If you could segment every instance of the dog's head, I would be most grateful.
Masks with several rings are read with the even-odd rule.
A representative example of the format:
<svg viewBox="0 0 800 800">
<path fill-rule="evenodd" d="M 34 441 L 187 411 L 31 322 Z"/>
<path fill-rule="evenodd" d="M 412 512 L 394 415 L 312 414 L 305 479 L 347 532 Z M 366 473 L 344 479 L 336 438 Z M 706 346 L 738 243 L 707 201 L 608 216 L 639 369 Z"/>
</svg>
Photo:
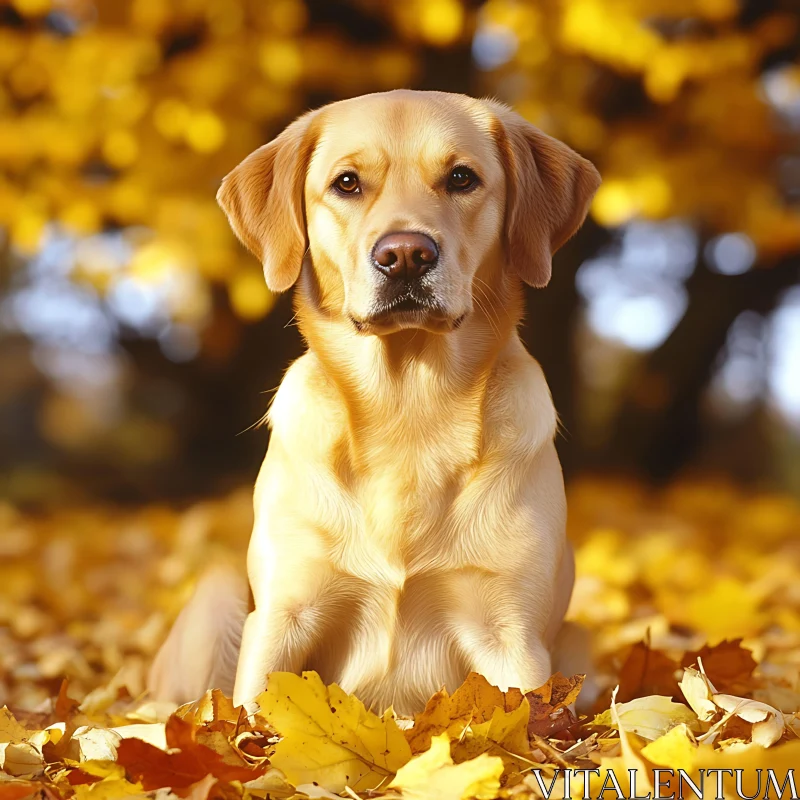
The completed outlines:
<svg viewBox="0 0 800 800">
<path fill-rule="evenodd" d="M 344 314 L 361 333 L 384 334 L 411 327 L 443 332 L 454 329 L 472 310 L 481 282 L 493 284 L 515 275 L 532 286 L 545 286 L 551 275 L 551 255 L 579 228 L 601 179 L 592 164 L 499 103 L 452 94 L 401 90 L 338 102 L 300 117 L 273 141 L 251 154 L 224 179 L 217 197 L 238 237 L 263 262 L 267 283 L 273 291 L 285 291 L 298 280 L 304 260 L 310 257 L 317 301 L 326 311 Z"/>
</svg>

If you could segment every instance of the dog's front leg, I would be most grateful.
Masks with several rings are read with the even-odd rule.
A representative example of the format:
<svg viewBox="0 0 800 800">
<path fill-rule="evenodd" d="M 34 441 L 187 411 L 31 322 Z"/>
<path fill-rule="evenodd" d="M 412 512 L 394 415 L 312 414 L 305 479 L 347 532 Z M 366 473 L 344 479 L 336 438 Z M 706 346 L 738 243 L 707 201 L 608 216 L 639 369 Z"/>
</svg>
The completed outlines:
<svg viewBox="0 0 800 800">
<path fill-rule="evenodd" d="M 285 623 L 273 609 L 272 616 L 268 609 L 257 609 L 248 615 L 244 625 L 240 655 L 238 663 L 233 697 L 235 705 L 242 705 L 253 700 L 266 688 L 267 676 L 271 671 L 299 671 L 305 652 L 299 647 L 292 647 L 286 636 Z"/>
<path fill-rule="evenodd" d="M 300 672 L 330 616 L 324 599 L 328 592 L 331 576 L 328 560 L 312 555 L 313 547 L 299 532 L 295 532 L 290 546 L 275 548 L 257 524 L 248 554 L 248 570 L 255 609 L 248 614 L 244 625 L 234 691 L 234 702 L 238 705 L 252 701 L 265 689 L 268 673 L 276 671 Z"/>
<path fill-rule="evenodd" d="M 525 603 L 522 587 L 498 578 L 477 573 L 462 574 L 457 582 L 460 597 L 452 622 L 455 640 L 470 669 L 483 675 L 489 682 L 505 691 L 512 687 L 528 690 L 536 688 L 545 683 L 551 674 L 551 657 L 545 642 L 546 613 L 530 607 L 530 602 Z"/>
</svg>

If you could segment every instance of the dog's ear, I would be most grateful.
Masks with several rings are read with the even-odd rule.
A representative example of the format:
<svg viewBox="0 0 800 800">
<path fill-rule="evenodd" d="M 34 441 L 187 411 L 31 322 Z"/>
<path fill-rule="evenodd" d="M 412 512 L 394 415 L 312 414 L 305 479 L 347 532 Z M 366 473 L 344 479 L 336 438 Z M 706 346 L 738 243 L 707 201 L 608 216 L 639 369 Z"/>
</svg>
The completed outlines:
<svg viewBox="0 0 800 800">
<path fill-rule="evenodd" d="M 276 138 L 249 155 L 224 178 L 217 194 L 217 200 L 227 216 L 233 230 L 245 246 L 262 261 L 267 284 L 272 291 L 281 292 L 290 288 L 298 279 L 308 243 L 305 220 L 304 199 L 305 176 L 313 145 L 312 124 L 316 114 L 312 111 L 296 120 Z"/>
<path fill-rule="evenodd" d="M 577 230 L 584 221 L 591 201 L 601 181 L 600 175 L 592 164 L 563 143 L 547 135 L 516 113 L 496 101 L 486 101 L 495 117 L 493 131 L 505 169 L 507 181 L 506 234 L 507 257 L 510 270 L 530 286 L 543 287 L 549 282 L 552 270 L 551 257 Z"/>
</svg>

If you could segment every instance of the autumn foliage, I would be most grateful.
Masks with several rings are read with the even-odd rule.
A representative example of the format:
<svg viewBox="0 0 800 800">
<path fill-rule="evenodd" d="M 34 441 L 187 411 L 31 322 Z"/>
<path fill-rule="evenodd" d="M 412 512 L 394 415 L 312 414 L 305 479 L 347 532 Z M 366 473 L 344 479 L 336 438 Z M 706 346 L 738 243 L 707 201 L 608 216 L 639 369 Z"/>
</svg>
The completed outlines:
<svg viewBox="0 0 800 800">
<path fill-rule="evenodd" d="M 451 798 L 540 797 L 539 778 L 549 785 L 558 768 L 601 769 L 590 781 L 596 792 L 610 768 L 620 777 L 634 769 L 639 793 L 652 784 L 654 768 L 684 768 L 690 776 L 702 768 L 788 769 L 800 756 L 800 693 L 796 660 L 800 635 L 800 600 L 795 589 L 800 567 L 796 538 L 800 507 L 786 497 L 762 494 L 746 495 L 723 483 L 684 483 L 657 494 L 631 484 L 594 480 L 574 484 L 570 494 L 571 534 L 577 545 L 578 581 L 569 617 L 594 631 L 596 676 L 555 676 L 533 691 L 501 691 L 474 673 L 455 691 L 439 690 L 413 720 L 398 718 L 388 709 L 370 709 L 313 673 L 272 675 L 267 691 L 249 708 L 237 708 L 217 690 L 184 707 L 154 702 L 142 695 L 144 668 L 203 565 L 212 560 L 242 558 L 250 523 L 249 492 L 179 510 L 153 506 L 136 511 L 88 510 L 36 518 L 3 509 L 0 540 L 5 548 L 0 575 L 7 592 L 0 610 L 5 710 L 0 713 L 0 799 L 22 797 L 41 791 L 48 798 L 142 796 L 208 798 L 370 797 Z M 571 790 L 581 796 L 582 778 Z"/>
</svg>

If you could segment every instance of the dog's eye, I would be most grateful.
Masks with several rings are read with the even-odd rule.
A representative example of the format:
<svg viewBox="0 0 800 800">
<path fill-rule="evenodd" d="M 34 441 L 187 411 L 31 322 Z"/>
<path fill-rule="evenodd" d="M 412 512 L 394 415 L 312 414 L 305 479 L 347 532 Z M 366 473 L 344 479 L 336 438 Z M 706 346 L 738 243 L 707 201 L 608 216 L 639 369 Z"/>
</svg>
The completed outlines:
<svg viewBox="0 0 800 800">
<path fill-rule="evenodd" d="M 466 167 L 460 166 L 453 169 L 448 178 L 448 191 L 461 192 L 466 191 L 474 187 L 478 181 L 476 174 L 470 169 Z"/>
<path fill-rule="evenodd" d="M 360 188 L 358 176 L 353 172 L 346 172 L 336 178 L 332 186 L 339 192 L 343 194 L 354 194 L 360 192 Z"/>
</svg>

